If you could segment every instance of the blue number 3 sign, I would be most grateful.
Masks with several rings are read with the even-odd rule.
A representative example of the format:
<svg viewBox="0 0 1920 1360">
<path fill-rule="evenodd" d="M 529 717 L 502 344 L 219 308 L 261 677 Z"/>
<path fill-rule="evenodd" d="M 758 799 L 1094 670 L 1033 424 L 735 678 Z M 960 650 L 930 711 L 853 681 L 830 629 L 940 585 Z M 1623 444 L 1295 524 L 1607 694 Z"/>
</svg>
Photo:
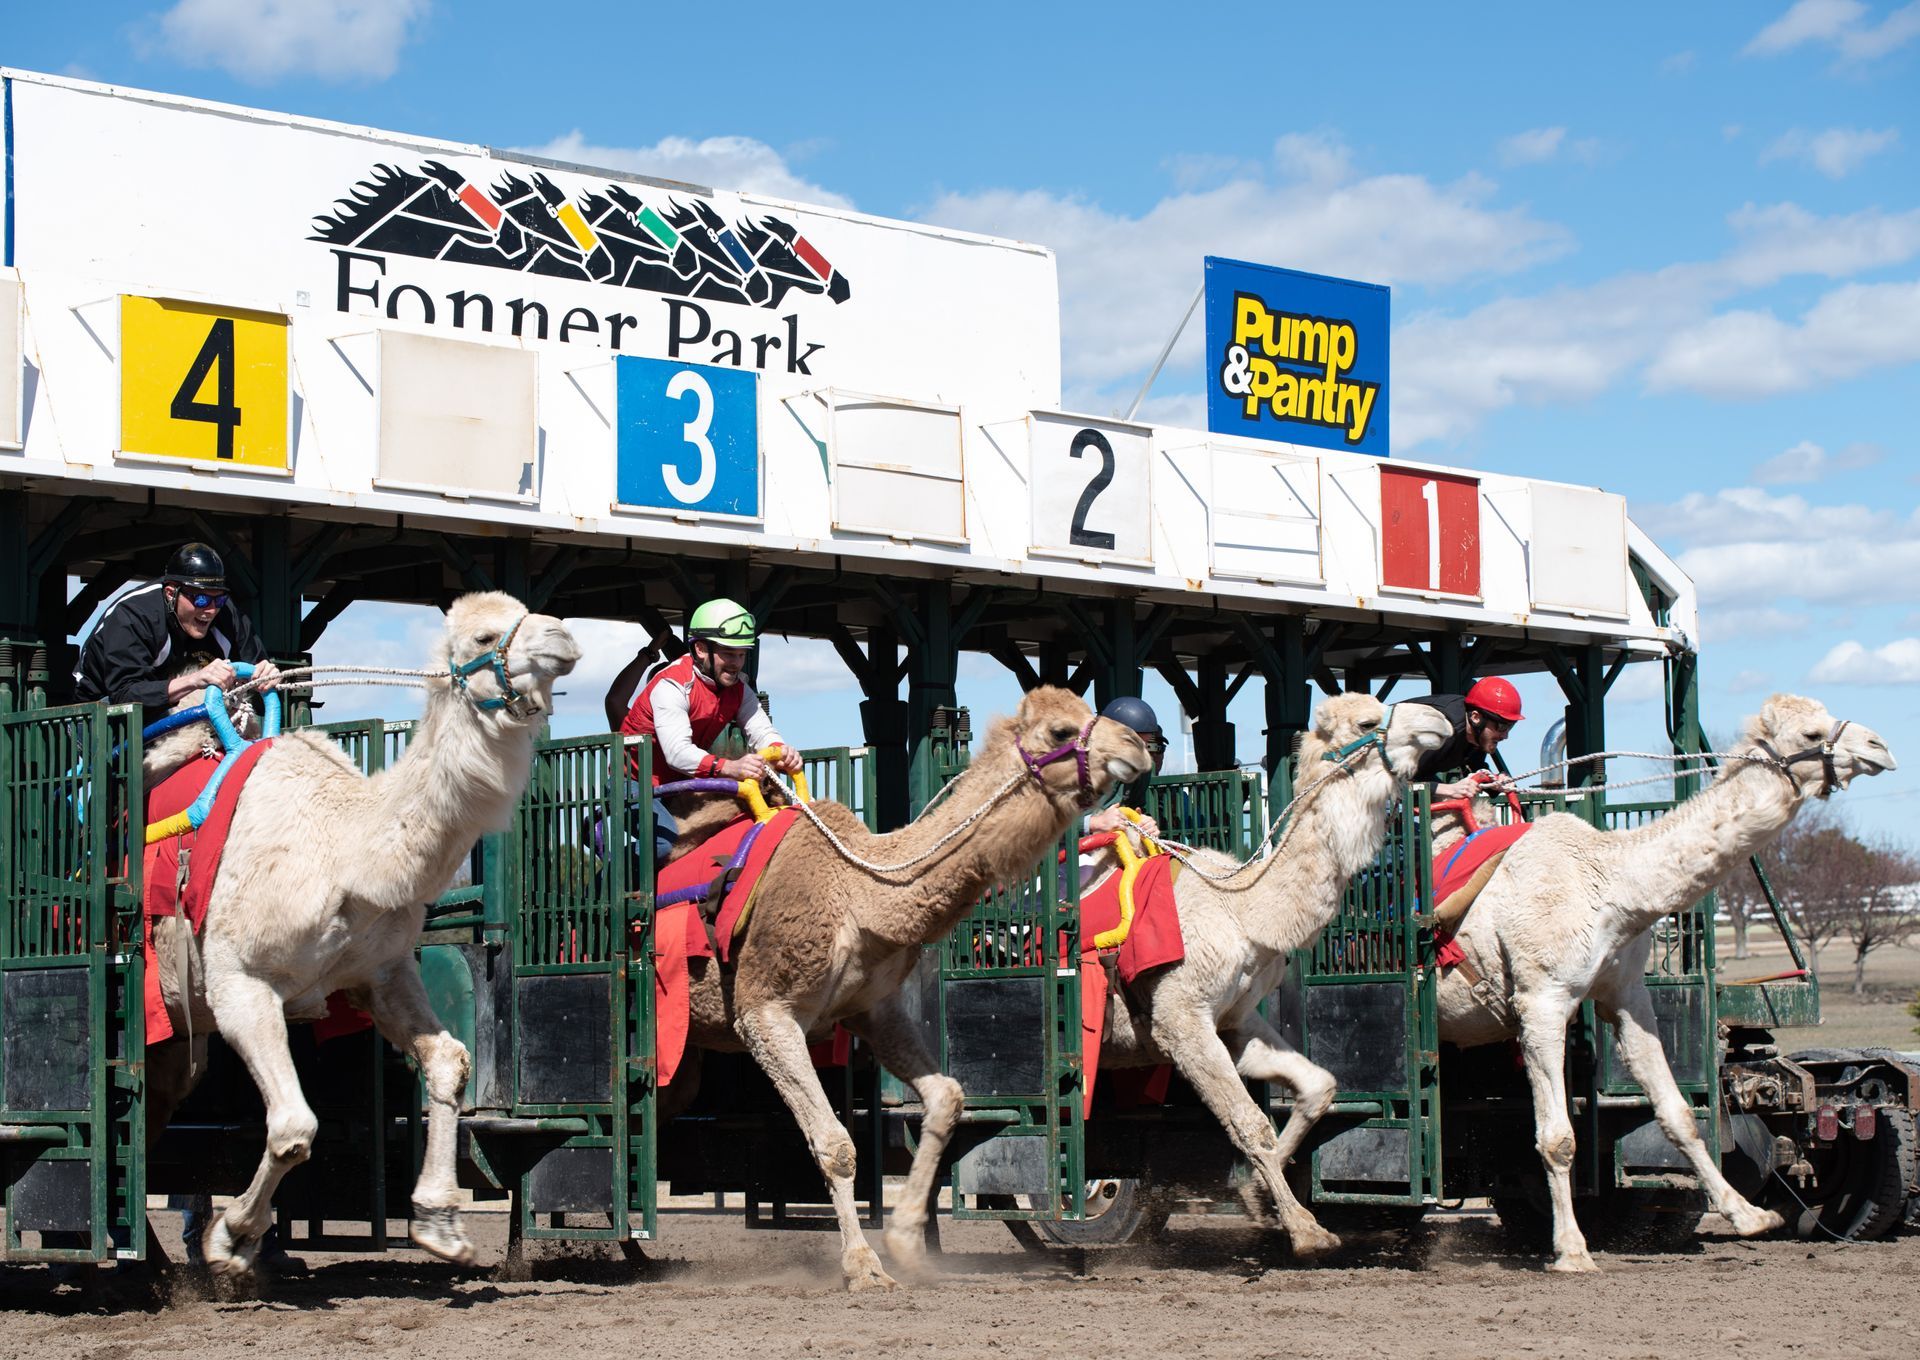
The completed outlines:
<svg viewBox="0 0 1920 1360">
<path fill-rule="evenodd" d="M 757 373 L 624 355 L 616 358 L 617 411 L 616 498 L 621 505 L 656 511 L 750 518 L 761 517 L 757 406 Z"/>
</svg>

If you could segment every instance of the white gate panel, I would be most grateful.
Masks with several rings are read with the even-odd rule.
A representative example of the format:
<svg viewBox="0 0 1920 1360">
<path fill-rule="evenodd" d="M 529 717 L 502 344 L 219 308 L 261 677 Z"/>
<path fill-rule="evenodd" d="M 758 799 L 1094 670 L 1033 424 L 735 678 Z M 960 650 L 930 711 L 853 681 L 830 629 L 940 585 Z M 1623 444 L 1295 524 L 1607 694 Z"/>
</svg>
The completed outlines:
<svg viewBox="0 0 1920 1360">
<path fill-rule="evenodd" d="M 1288 582 L 1317 583 L 1324 580 L 1321 552 L 1322 525 L 1319 458 L 1309 455 L 1217 445 L 1212 446 L 1211 572 L 1215 577 L 1275 583 Z"/>
<path fill-rule="evenodd" d="M 1029 482 L 1031 506 L 1031 552 L 1041 555 L 1064 556 L 1092 563 L 1153 564 L 1151 484 L 1152 442 L 1150 427 L 1049 411 L 1033 411 L 1029 419 Z"/>
<path fill-rule="evenodd" d="M 19 449 L 23 443 L 23 404 L 24 374 L 20 290 L 17 278 L 0 277 L 0 448 Z"/>
<path fill-rule="evenodd" d="M 850 392 L 829 392 L 834 531 L 876 534 L 898 539 L 964 544 L 967 540 L 963 430 L 960 408 Z"/>
<path fill-rule="evenodd" d="M 1628 605 L 1627 519 L 1625 497 L 1588 488 L 1534 482 L 1531 488 L 1530 590 L 1533 609 L 1625 616 Z"/>
<path fill-rule="evenodd" d="M 537 358 L 529 351 L 385 330 L 379 333 L 380 351 L 377 486 L 429 491 L 445 495 L 533 503 L 538 502 Z"/>
</svg>

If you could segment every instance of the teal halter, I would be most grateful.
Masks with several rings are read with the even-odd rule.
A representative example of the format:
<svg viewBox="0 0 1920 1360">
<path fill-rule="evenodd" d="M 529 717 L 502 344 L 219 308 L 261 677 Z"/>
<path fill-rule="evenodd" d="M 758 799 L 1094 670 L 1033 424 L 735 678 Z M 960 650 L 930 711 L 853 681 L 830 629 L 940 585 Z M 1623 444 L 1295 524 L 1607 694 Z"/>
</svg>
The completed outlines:
<svg viewBox="0 0 1920 1360">
<path fill-rule="evenodd" d="M 506 710 L 509 716 L 518 719 L 530 717 L 538 710 L 531 703 L 530 698 L 514 690 L 507 666 L 508 650 L 519 628 L 527 616 L 523 614 L 489 651 L 483 652 L 462 665 L 456 665 L 449 659 L 449 671 L 454 687 L 469 698 L 480 711 Z M 474 699 L 468 689 L 468 676 L 486 667 L 491 669 L 502 691 L 501 695 L 485 699 Z"/>
<path fill-rule="evenodd" d="M 1388 751 L 1387 735 L 1394 706 L 1390 704 L 1384 706 L 1382 717 L 1374 731 L 1323 754 L 1323 760 L 1331 762 L 1343 762 L 1355 754 L 1364 751 L 1369 745 L 1377 745 L 1384 763 L 1391 767 Z"/>
</svg>

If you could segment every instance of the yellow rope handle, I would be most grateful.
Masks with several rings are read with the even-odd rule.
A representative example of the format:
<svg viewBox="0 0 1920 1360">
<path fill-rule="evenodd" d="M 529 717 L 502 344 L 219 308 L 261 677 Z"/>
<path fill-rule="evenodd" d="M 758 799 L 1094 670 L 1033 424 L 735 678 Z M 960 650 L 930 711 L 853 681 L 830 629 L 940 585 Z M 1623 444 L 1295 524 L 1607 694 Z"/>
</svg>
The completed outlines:
<svg viewBox="0 0 1920 1360">
<path fill-rule="evenodd" d="M 765 822 L 774 815 L 774 810 L 770 808 L 758 780 L 740 780 L 737 786 L 738 796 L 747 804 L 755 822 Z M 795 796 L 802 803 L 811 802 L 811 795 L 804 772 L 797 772 L 792 777 Z M 786 749 L 783 744 L 775 743 L 757 753 L 770 764 L 783 756 Z"/>
<path fill-rule="evenodd" d="M 148 825 L 145 832 L 145 843 L 151 845 L 168 838 L 183 835 L 192 830 L 189 810 L 184 810 L 160 821 Z"/>
<path fill-rule="evenodd" d="M 1153 840 L 1142 834 L 1141 839 L 1145 852 L 1144 856 L 1134 849 L 1130 837 L 1123 833 L 1116 836 L 1113 845 L 1122 865 L 1118 894 L 1120 913 L 1116 927 L 1095 935 L 1093 944 L 1098 949 L 1116 948 L 1128 938 L 1135 914 L 1134 884 L 1140 870 L 1148 858 L 1164 852 Z M 1122 816 L 1138 825 L 1142 816 L 1136 809 L 1123 807 L 1118 810 Z"/>
<path fill-rule="evenodd" d="M 792 785 L 798 801 L 804 803 L 813 801 L 804 768 L 792 775 Z M 782 743 L 774 743 L 758 753 L 771 764 L 783 757 L 787 749 Z"/>
</svg>

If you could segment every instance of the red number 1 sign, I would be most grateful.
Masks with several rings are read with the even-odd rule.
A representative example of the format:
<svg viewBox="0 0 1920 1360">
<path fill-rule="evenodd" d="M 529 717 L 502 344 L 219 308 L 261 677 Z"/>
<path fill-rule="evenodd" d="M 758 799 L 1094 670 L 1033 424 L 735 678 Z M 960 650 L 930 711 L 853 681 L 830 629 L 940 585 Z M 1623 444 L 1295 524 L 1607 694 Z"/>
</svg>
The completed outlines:
<svg viewBox="0 0 1920 1360">
<path fill-rule="evenodd" d="M 1385 587 L 1468 596 L 1480 595 L 1479 486 L 1476 478 L 1439 474 L 1423 470 L 1380 468 L 1382 524 L 1382 583 Z"/>
</svg>

